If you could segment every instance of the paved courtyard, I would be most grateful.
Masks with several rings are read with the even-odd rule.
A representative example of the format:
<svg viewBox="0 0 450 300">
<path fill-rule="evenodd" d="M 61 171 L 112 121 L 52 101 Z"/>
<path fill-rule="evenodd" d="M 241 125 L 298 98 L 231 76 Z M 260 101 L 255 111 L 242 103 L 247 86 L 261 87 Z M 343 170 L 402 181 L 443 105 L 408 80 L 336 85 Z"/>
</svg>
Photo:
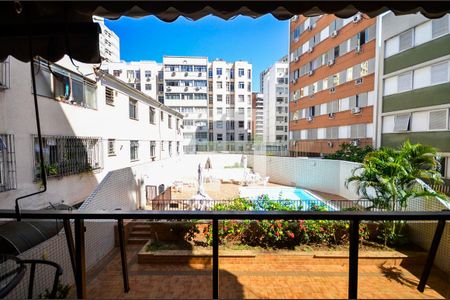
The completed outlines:
<svg viewBox="0 0 450 300">
<path fill-rule="evenodd" d="M 220 263 L 220 298 L 321 298 L 347 298 L 348 266 L 344 264 L 317 264 L 311 265 L 295 263 L 277 257 L 257 263 Z M 88 298 L 107 299 L 137 298 L 156 299 L 206 299 L 211 298 L 211 271 L 202 265 L 171 265 L 165 264 L 157 265 L 153 264 L 141 265 L 137 263 L 137 253 L 142 246 L 128 246 L 129 271 L 131 291 L 126 295 L 123 291 L 119 252 L 115 253 L 103 261 L 97 272 L 91 272 L 88 279 Z M 375 299 L 441 299 L 450 298 L 450 286 L 448 278 L 444 278 L 438 271 L 432 271 L 425 293 L 418 292 L 416 288 L 422 266 L 404 268 L 399 266 L 387 265 L 381 267 L 374 265 L 359 265 L 359 297 Z"/>
</svg>

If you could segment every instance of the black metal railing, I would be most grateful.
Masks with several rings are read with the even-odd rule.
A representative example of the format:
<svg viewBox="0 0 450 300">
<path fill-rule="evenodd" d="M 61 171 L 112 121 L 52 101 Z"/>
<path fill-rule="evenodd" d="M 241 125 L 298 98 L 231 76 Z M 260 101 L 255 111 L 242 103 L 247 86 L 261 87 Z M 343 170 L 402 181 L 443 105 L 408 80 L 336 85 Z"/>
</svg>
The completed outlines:
<svg viewBox="0 0 450 300">
<path fill-rule="evenodd" d="M 358 293 L 358 263 L 359 241 L 359 226 L 361 221 L 395 220 L 414 221 L 437 221 L 438 223 L 423 271 L 417 289 L 423 292 L 432 268 L 446 222 L 450 220 L 450 211 L 425 212 L 387 212 L 373 211 L 369 212 L 353 211 L 339 211 L 325 212 L 315 211 L 311 212 L 297 211 L 132 211 L 128 212 L 122 211 L 21 211 L 21 218 L 38 220 L 61 219 L 67 224 L 70 220 L 74 221 L 75 234 L 74 236 L 75 246 L 72 239 L 71 226 L 65 226 L 68 248 L 74 268 L 77 298 L 86 298 L 85 228 L 84 220 L 117 220 L 118 224 L 123 276 L 124 291 L 128 292 L 130 288 L 128 279 L 127 260 L 124 239 L 124 229 L 123 220 L 128 219 L 203 220 L 212 220 L 212 241 L 213 246 L 212 269 L 212 299 L 219 299 L 219 232 L 218 228 L 219 220 L 274 220 L 278 219 L 291 220 L 339 220 L 350 221 L 349 236 L 350 245 L 349 252 L 349 266 L 348 299 L 357 299 Z M 0 219 L 17 218 L 15 210 L 0 210 Z"/>
</svg>

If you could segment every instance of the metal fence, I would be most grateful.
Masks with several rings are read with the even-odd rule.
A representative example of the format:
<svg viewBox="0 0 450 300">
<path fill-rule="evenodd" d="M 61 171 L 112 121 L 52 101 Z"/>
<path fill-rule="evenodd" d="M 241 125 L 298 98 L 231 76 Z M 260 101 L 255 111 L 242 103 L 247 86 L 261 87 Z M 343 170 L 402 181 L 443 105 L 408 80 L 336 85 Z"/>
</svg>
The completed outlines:
<svg viewBox="0 0 450 300">
<path fill-rule="evenodd" d="M 16 167 L 15 148 L 15 144 L 14 135 L 8 134 L 0 134 L 0 192 L 16 189 Z"/>
<path fill-rule="evenodd" d="M 328 212 L 276 211 L 210 211 L 206 212 L 184 211 L 133 211 L 129 212 L 121 211 L 103 211 L 97 212 L 75 211 L 22 211 L 20 216 L 23 220 L 30 219 L 40 220 L 61 219 L 66 223 L 74 220 L 75 235 L 72 240 L 71 226 L 65 226 L 68 248 L 72 263 L 76 286 L 77 298 L 87 298 L 86 280 L 85 233 L 86 228 L 84 224 L 84 220 L 107 220 L 112 219 L 117 220 L 120 245 L 122 273 L 124 291 L 129 293 L 130 289 L 128 274 L 127 255 L 125 250 L 124 231 L 124 219 L 206 220 L 212 220 L 212 299 L 219 299 L 219 220 L 275 220 L 279 219 L 298 220 L 343 220 L 350 221 L 349 236 L 350 245 L 349 251 L 348 299 L 358 299 L 358 267 L 359 245 L 359 229 L 361 221 L 392 220 L 399 220 L 410 221 L 415 220 L 438 221 L 431 246 L 428 255 L 417 289 L 423 293 L 428 280 L 446 223 L 450 218 L 450 211 L 432 212 Z M 0 220 L 19 217 L 14 210 L 0 210 Z"/>
</svg>

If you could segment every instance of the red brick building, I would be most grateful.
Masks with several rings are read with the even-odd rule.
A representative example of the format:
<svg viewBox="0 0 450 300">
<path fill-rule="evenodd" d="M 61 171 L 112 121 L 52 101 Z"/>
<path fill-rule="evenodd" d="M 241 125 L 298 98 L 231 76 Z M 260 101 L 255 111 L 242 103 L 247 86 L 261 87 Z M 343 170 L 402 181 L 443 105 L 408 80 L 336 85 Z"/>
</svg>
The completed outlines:
<svg viewBox="0 0 450 300">
<path fill-rule="evenodd" d="M 290 154 L 305 156 L 318 156 L 336 151 L 341 143 L 354 143 L 362 146 L 373 143 L 374 134 L 373 117 L 373 106 L 375 102 L 374 88 L 376 20 L 359 14 L 347 19 L 339 19 L 332 15 L 326 15 L 308 18 L 301 16 L 292 19 L 290 25 L 290 82 L 289 86 L 290 98 Z"/>
</svg>

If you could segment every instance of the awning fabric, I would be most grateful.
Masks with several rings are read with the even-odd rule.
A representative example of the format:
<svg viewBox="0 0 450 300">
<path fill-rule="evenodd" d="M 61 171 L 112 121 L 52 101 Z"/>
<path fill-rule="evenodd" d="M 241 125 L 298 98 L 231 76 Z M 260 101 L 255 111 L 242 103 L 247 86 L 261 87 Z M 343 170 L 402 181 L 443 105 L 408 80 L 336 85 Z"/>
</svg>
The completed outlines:
<svg viewBox="0 0 450 300">
<path fill-rule="evenodd" d="M 107 18 L 116 19 L 122 16 L 137 17 L 153 15 L 164 21 L 171 22 L 182 16 L 195 20 L 211 14 L 224 19 L 229 19 L 239 15 L 245 15 L 255 18 L 268 13 L 281 20 L 285 20 L 295 15 L 315 16 L 321 14 L 334 14 L 340 17 L 348 17 L 358 12 L 374 17 L 386 11 L 391 10 L 398 15 L 404 14 L 421 13 L 429 18 L 436 18 L 450 12 L 450 1 L 377 1 L 373 0 L 357 1 L 300 1 L 222 1 L 161 1 L 121 2 L 105 1 L 57 2 L 53 1 L 43 2 L 0 2 L 0 24 L 3 29 L 0 34 L 0 59 L 2 60 L 11 55 L 22 61 L 29 61 L 29 37 L 33 35 L 33 54 L 41 56 L 50 61 L 56 61 L 60 59 L 66 54 L 79 61 L 89 63 L 100 63 L 100 57 L 98 43 L 99 25 L 92 23 L 92 16 L 96 15 Z"/>
</svg>

